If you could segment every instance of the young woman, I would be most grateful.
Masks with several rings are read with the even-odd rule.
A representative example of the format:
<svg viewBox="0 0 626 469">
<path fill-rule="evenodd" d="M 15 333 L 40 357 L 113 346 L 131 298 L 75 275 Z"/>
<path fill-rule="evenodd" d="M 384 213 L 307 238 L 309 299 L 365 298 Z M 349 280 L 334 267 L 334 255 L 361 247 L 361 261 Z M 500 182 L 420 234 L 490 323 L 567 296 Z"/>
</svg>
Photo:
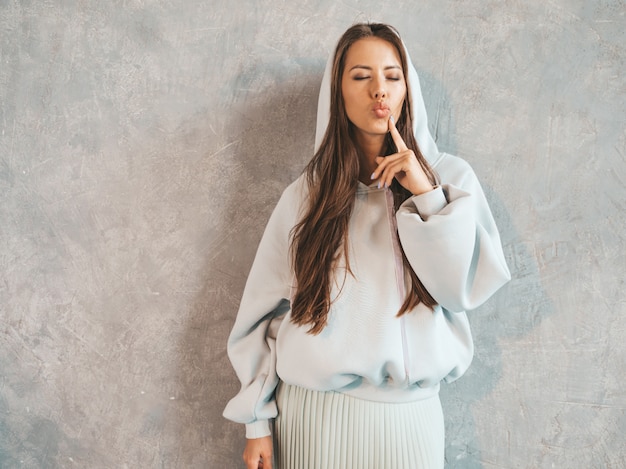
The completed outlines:
<svg viewBox="0 0 626 469">
<path fill-rule="evenodd" d="M 439 152 L 430 134 L 417 75 L 397 31 L 384 24 L 357 24 L 344 32 L 326 69 L 320 92 L 315 153 L 302 176 L 285 190 L 269 221 L 252 267 L 228 345 L 228 353 L 243 387 L 223 411 L 226 418 L 246 424 L 247 444 L 243 455 L 248 469 L 442 468 L 444 457 L 444 424 L 438 393 L 441 380 L 452 381 L 465 372 L 473 356 L 473 344 L 465 311 L 479 306 L 510 278 L 495 223 L 474 172 L 462 159 Z"/>
</svg>

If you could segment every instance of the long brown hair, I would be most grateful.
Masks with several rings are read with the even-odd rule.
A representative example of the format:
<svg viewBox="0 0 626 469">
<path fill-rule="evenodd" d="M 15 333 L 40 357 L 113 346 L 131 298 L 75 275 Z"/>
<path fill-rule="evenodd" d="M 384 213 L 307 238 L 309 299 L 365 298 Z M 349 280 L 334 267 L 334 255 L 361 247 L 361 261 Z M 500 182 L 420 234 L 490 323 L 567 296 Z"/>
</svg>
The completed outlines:
<svg viewBox="0 0 626 469">
<path fill-rule="evenodd" d="M 340 257 L 344 255 L 347 271 L 351 274 L 348 253 L 348 225 L 353 210 L 359 175 L 358 147 L 354 134 L 354 126 L 347 117 L 341 89 L 346 54 L 351 46 L 358 40 L 369 37 L 381 38 L 396 48 L 401 60 L 407 89 L 402 111 L 396 123 L 399 132 L 408 147 L 413 150 L 419 162 L 434 186 L 438 178 L 419 150 L 412 129 L 409 93 L 409 84 L 407 80 L 407 60 L 403 45 L 396 30 L 386 24 L 356 24 L 348 29 L 340 39 L 336 48 L 332 69 L 329 122 L 321 145 L 305 169 L 309 191 L 309 206 L 301 221 L 294 227 L 291 248 L 296 281 L 296 292 L 291 305 L 293 323 L 311 326 L 309 333 L 318 334 L 325 327 L 332 300 L 330 296 L 333 269 Z M 421 302 L 432 309 L 436 303 L 417 277 L 403 252 L 404 265 L 411 278 L 411 287 L 397 316 L 401 316 Z M 391 188 L 396 209 L 405 200 L 412 195 L 394 179 Z M 384 155 L 392 154 L 397 151 L 389 133 L 384 143 Z"/>
</svg>

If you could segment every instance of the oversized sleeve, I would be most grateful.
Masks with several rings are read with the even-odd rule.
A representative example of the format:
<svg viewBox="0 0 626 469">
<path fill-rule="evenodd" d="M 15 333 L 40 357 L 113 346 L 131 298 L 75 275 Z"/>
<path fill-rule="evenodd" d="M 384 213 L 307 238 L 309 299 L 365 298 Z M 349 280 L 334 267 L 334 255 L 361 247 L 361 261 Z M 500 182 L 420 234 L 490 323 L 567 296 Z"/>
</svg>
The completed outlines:
<svg viewBox="0 0 626 469">
<path fill-rule="evenodd" d="M 511 278 L 505 260 L 498 231 L 484 194 L 475 174 L 468 164 L 459 158 L 447 155 L 453 162 L 453 168 L 442 175 L 442 184 L 430 192 L 410 198 L 402 204 L 396 215 L 400 241 L 409 262 L 416 274 L 430 294 L 441 306 L 450 311 L 457 312 L 474 309 L 483 303 Z"/>
<path fill-rule="evenodd" d="M 248 277 L 236 319 L 227 344 L 228 356 L 241 383 L 241 388 L 237 395 L 229 401 L 223 413 L 224 417 L 235 422 L 246 424 L 246 438 L 255 438 L 270 435 L 269 419 L 278 415 L 273 393 L 279 381 L 276 372 L 276 355 L 275 346 L 277 329 L 289 307 L 288 301 L 290 290 L 289 233 L 293 225 L 293 204 L 287 189 L 283 194 L 272 214 L 264 232 Z"/>
</svg>

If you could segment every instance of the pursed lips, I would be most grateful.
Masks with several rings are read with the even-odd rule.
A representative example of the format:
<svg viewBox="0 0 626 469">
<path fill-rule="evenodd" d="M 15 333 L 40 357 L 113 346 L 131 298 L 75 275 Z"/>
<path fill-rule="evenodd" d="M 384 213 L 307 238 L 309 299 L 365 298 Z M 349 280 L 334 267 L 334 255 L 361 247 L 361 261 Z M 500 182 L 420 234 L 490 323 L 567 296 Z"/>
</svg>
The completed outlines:
<svg viewBox="0 0 626 469">
<path fill-rule="evenodd" d="M 372 108 L 372 110 L 377 117 L 382 118 L 387 116 L 389 112 L 390 109 L 389 105 L 383 102 L 377 102 Z"/>
</svg>

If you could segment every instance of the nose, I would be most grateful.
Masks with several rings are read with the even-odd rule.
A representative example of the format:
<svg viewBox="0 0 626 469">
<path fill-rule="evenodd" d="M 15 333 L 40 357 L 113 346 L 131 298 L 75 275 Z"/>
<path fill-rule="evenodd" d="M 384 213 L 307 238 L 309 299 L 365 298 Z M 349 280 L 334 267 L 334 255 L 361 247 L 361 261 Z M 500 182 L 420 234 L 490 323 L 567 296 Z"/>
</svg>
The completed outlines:
<svg viewBox="0 0 626 469">
<path fill-rule="evenodd" d="M 385 88 L 385 82 L 383 77 L 376 75 L 372 79 L 371 86 L 372 94 L 375 100 L 381 100 L 386 99 L 387 95 Z"/>
</svg>

